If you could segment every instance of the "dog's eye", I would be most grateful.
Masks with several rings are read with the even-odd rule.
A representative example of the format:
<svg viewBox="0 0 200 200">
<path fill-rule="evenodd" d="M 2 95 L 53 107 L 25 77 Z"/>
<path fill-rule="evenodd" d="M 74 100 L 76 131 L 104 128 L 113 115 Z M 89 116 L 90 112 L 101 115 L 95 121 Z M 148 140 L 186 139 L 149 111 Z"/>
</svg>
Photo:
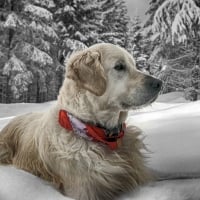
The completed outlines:
<svg viewBox="0 0 200 200">
<path fill-rule="evenodd" d="M 119 63 L 115 65 L 114 69 L 118 71 L 124 71 L 126 68 L 124 64 L 120 63 Z"/>
</svg>

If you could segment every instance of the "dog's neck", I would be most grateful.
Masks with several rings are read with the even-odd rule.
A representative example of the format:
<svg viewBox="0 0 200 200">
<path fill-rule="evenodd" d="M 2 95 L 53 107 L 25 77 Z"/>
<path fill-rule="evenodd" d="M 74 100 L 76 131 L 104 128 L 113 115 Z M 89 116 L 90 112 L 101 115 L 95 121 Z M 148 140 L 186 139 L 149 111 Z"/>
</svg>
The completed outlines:
<svg viewBox="0 0 200 200">
<path fill-rule="evenodd" d="M 73 81 L 68 81 L 70 80 L 64 79 L 69 82 L 68 83 L 63 85 L 60 91 L 58 98 L 58 107 L 59 109 L 63 109 L 69 112 L 75 116 L 76 117 L 85 122 L 89 122 L 93 124 L 99 124 L 104 127 L 108 128 L 112 128 L 117 126 L 125 121 L 127 116 L 127 112 L 125 111 L 120 111 L 106 106 L 106 103 L 98 104 L 95 100 L 95 98 L 100 98 L 93 95 L 81 90 L 74 85 Z"/>
</svg>

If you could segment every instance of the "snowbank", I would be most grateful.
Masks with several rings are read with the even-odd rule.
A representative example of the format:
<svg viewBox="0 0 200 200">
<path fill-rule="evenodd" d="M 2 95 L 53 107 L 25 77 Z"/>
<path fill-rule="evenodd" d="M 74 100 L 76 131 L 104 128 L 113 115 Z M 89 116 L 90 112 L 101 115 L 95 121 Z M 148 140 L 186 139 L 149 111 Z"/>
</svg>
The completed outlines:
<svg viewBox="0 0 200 200">
<path fill-rule="evenodd" d="M 200 179 L 182 179 L 180 180 L 171 180 L 159 181 L 152 183 L 147 186 L 142 187 L 135 191 L 131 194 L 123 198 L 118 200 L 199 200 L 200 198 Z"/>
<path fill-rule="evenodd" d="M 135 125 L 139 127 L 143 130 L 145 137 L 144 141 L 150 151 L 149 154 L 148 165 L 155 174 L 158 179 L 170 179 L 181 178 L 180 180 L 171 180 L 157 181 L 139 189 L 132 194 L 126 196 L 120 199 L 127 200 L 185 200 L 191 199 L 196 200 L 200 200 L 200 179 L 191 179 L 183 180 L 182 178 L 195 178 L 200 177 L 200 150 L 199 146 L 200 136 L 200 101 L 189 103 L 182 103 L 184 102 L 182 97 L 176 93 L 171 94 L 167 94 L 164 103 L 164 98 L 160 97 L 157 102 L 154 103 L 150 106 L 135 112 L 130 112 L 127 123 Z M 53 199 L 62 200 L 69 200 L 69 198 L 63 196 L 48 183 L 33 175 L 13 167 L 0 166 L 0 199 L 5 200 L 41 200 L 45 199 L 49 200 Z M 14 116 L 27 112 L 47 110 L 55 102 L 47 102 L 49 103 L 35 104 L 9 104 L 11 105 L 0 104 L 0 129 Z"/>
<path fill-rule="evenodd" d="M 53 188 L 50 184 L 35 176 L 22 170 L 20 170 L 10 166 L 0 166 L 0 200 L 72 200 L 69 198 L 65 197 L 58 191 Z"/>
<path fill-rule="evenodd" d="M 183 103 L 190 102 L 186 100 L 184 96 L 184 93 L 182 92 L 170 92 L 172 93 L 167 93 L 159 96 L 157 100 L 157 102 L 161 102 L 166 103 L 170 102 L 173 103 Z"/>
<path fill-rule="evenodd" d="M 175 104 L 174 105 L 170 104 L 168 108 L 166 104 L 162 107 L 165 109 L 161 109 L 162 105 L 161 103 L 156 103 L 151 106 L 146 108 L 146 112 L 138 113 L 137 114 L 131 113 L 127 121 L 128 124 L 133 124 L 141 128 L 146 136 L 144 141 L 148 148 L 152 153 L 150 153 L 150 158 L 148 163 L 149 167 L 158 172 L 160 176 L 167 178 L 184 177 L 200 177 L 200 150 L 199 146 L 200 142 L 200 101 L 198 101 L 193 103 Z"/>
<path fill-rule="evenodd" d="M 38 112 L 48 110 L 50 106 L 54 104 L 55 103 L 53 100 L 52 102 L 42 103 L 37 104 L 33 103 L 25 103 L 7 104 L 0 104 L 0 130 L 14 117 L 18 115 L 19 115 L 31 112 Z"/>
</svg>

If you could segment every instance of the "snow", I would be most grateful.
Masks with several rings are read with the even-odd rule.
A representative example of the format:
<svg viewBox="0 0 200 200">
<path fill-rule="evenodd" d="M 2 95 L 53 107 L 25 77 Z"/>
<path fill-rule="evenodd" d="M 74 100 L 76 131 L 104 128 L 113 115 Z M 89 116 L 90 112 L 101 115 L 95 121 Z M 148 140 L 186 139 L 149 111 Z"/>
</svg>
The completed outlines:
<svg viewBox="0 0 200 200">
<path fill-rule="evenodd" d="M 50 52 L 51 44 L 49 42 L 42 39 L 40 41 L 40 48 L 46 52 Z"/>
<path fill-rule="evenodd" d="M 50 8 L 54 8 L 55 6 L 55 4 L 53 0 L 33 0 L 33 3 L 38 4 L 45 7 Z"/>
<path fill-rule="evenodd" d="M 35 21 L 32 21 L 29 25 L 29 27 L 38 32 L 42 34 L 45 34 L 45 36 L 55 39 L 58 39 L 58 35 L 57 34 L 52 27 L 48 26 L 49 25 L 39 23 Z"/>
<path fill-rule="evenodd" d="M 75 34 L 76 38 L 77 37 L 82 41 L 86 41 L 87 39 L 80 31 L 76 31 Z"/>
<path fill-rule="evenodd" d="M 150 168 L 157 178 L 157 180 L 145 186 L 139 188 L 132 193 L 120 198 L 120 200 L 186 200 L 191 199 L 196 200 L 200 200 L 200 161 L 199 157 L 200 153 L 199 143 L 200 139 L 200 101 L 192 102 L 187 102 L 184 98 L 182 93 L 178 92 L 174 92 L 160 96 L 156 102 L 149 106 L 140 110 L 129 113 L 127 124 L 133 124 L 139 127 L 143 130 L 145 136 L 144 141 L 150 152 L 147 153 L 148 159 L 147 165 Z M 0 199 L 7 200 L 33 200 L 41 200 L 45 199 L 49 200 L 53 199 L 62 200 L 68 200 L 69 198 L 63 196 L 48 183 L 28 173 L 10 166 L 0 166 Z M 0 129 L 15 116 L 20 114 L 35 111 L 33 112 L 50 109 L 48 108 L 56 102 L 46 102 L 48 103 L 34 104 L 9 104 L 11 105 L 0 104 Z"/>
<path fill-rule="evenodd" d="M 46 9 L 36 6 L 35 6 L 31 4 L 26 4 L 28 5 L 25 5 L 24 11 L 28 13 L 29 14 L 33 15 L 34 16 L 38 16 L 36 17 L 42 18 L 48 21 L 51 21 L 53 18 L 53 14 Z"/>
<path fill-rule="evenodd" d="M 193 33 L 193 26 L 197 26 L 200 25 L 200 9 L 197 5 L 194 0 L 167 0 L 163 2 L 163 3 L 156 11 L 154 16 L 154 20 L 152 28 L 153 32 L 160 34 L 161 37 L 166 36 L 167 36 L 166 32 L 169 32 L 169 26 L 171 26 L 170 31 L 171 31 L 172 43 L 174 46 L 176 39 L 179 43 L 183 43 L 188 39 L 188 35 L 194 34 Z M 171 15 L 171 10 L 173 10 L 175 14 Z"/>
<path fill-rule="evenodd" d="M 24 92 L 28 91 L 28 85 L 32 83 L 33 76 L 31 72 L 30 71 L 26 71 L 28 72 L 25 72 L 17 74 L 9 80 L 9 85 L 11 86 L 11 90 L 15 98 L 18 99 Z"/>
<path fill-rule="evenodd" d="M 5 75 L 9 76 L 11 72 L 11 71 L 20 72 L 22 73 L 23 72 L 27 70 L 25 64 L 14 55 L 12 55 L 12 57 L 7 61 L 9 62 L 5 63 L 3 70 L 3 75 Z"/>
<path fill-rule="evenodd" d="M 75 51 L 85 50 L 84 49 L 88 47 L 83 43 L 77 40 L 71 39 L 65 39 L 63 42 L 65 46 Z"/>
<path fill-rule="evenodd" d="M 0 185 L 0 199 L 3 200 L 56 200 L 71 200 L 70 198 L 64 197 L 61 193 L 56 190 L 48 183 L 37 177 L 32 175 L 32 174 L 26 172 L 15 168 L 10 166 L 0 166 L 0 178 L 1 176 Z"/>
<path fill-rule="evenodd" d="M 172 93 L 168 93 L 161 95 L 157 98 L 157 102 L 163 102 L 163 103 L 165 102 L 170 103 L 168 102 L 175 103 L 185 103 L 190 101 L 187 101 L 184 97 L 184 93 L 182 92 L 174 92 Z"/>
<path fill-rule="evenodd" d="M 199 200 L 200 198 L 200 183 L 199 179 L 183 179 L 181 180 L 170 180 L 160 181 L 152 183 L 147 186 L 140 188 L 133 193 L 123 198 L 123 200 Z"/>
<path fill-rule="evenodd" d="M 10 13 L 7 17 L 6 22 L 5 20 L 4 27 L 7 28 L 15 28 L 19 26 L 22 26 L 23 24 L 15 13 Z"/>
<path fill-rule="evenodd" d="M 145 108 L 145 112 L 140 113 L 135 115 L 133 113 L 128 120 L 128 124 L 133 124 L 139 127 L 141 127 L 145 135 L 145 143 L 147 147 L 152 153 L 148 163 L 149 167 L 155 171 L 159 172 L 160 176 L 165 178 L 178 177 L 200 177 L 200 162 L 199 158 L 200 152 L 199 148 L 200 134 L 200 101 L 192 103 L 185 103 L 171 104 L 167 107 L 160 109 L 162 103 L 156 103 L 151 106 L 153 107 Z"/>
<path fill-rule="evenodd" d="M 73 6 L 65 5 L 67 6 L 65 6 L 62 8 L 57 9 L 55 13 L 57 14 L 70 13 L 72 16 L 74 11 L 75 13 L 75 10 Z"/>
<path fill-rule="evenodd" d="M 63 8 L 64 13 L 65 12 L 74 12 L 75 11 L 74 7 L 67 5 Z"/>
<path fill-rule="evenodd" d="M 46 53 L 33 46 L 28 43 L 24 42 L 22 42 L 22 47 L 23 45 L 22 52 L 25 56 L 26 54 L 26 58 L 29 60 L 31 60 L 42 65 L 42 66 L 47 65 L 53 65 L 53 59 Z"/>
<path fill-rule="evenodd" d="M 18 99 L 23 92 L 28 90 L 28 86 L 31 82 L 32 84 L 33 75 L 31 71 L 28 71 L 26 65 L 13 54 L 11 58 L 6 62 L 3 68 L 3 75 L 6 75 L 10 77 L 10 79 L 8 83 L 11 87 L 11 90 L 13 94 Z"/>
</svg>

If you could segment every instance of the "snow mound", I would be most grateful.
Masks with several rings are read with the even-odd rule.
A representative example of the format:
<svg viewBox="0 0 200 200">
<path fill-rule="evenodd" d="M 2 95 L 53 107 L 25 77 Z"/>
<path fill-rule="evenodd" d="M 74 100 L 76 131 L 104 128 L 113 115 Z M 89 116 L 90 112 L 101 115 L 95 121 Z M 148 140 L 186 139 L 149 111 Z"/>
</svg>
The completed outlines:
<svg viewBox="0 0 200 200">
<path fill-rule="evenodd" d="M 28 5 L 25 5 L 24 11 L 28 13 L 29 14 L 34 15 L 32 16 L 37 16 L 39 18 L 43 18 L 48 21 L 51 21 L 53 18 L 53 14 L 46 9 L 30 4 L 26 4 Z"/>
<path fill-rule="evenodd" d="M 58 191 L 53 188 L 49 183 L 33 175 L 22 170 L 20 170 L 10 166 L 0 166 L 0 199 L 3 200 L 56 200 L 73 200 L 64 196 Z"/>
<path fill-rule="evenodd" d="M 128 125 L 135 125 L 141 128 L 145 136 L 144 142 L 149 150 L 147 154 L 148 158 L 147 164 L 154 174 L 157 179 L 163 181 L 155 181 L 145 186 L 139 188 L 132 193 L 125 196 L 118 200 L 185 200 L 191 199 L 194 200 L 200 200 L 200 170 L 200 161 L 199 157 L 200 153 L 199 143 L 200 139 L 200 101 L 188 103 L 183 103 L 180 97 L 180 93 L 173 93 L 171 94 L 166 94 L 165 97 L 159 97 L 157 102 L 154 103 L 150 106 L 134 112 L 130 112 L 127 122 Z M 55 199 L 60 200 L 70 200 L 70 198 L 65 197 L 61 194 L 48 183 L 37 177 L 24 171 L 8 166 L 0 166 L 0 199 L 5 200 L 42 200 L 44 199 L 51 200 Z M 11 120 L 14 116 L 29 112 L 45 111 L 56 102 L 46 102 L 48 103 L 34 104 L 12 104 L 8 105 L 4 104 L 0 104 L 0 129 Z M 177 100 L 181 101 L 182 103 L 177 103 Z M 163 102 L 167 100 L 167 104 Z"/>
<path fill-rule="evenodd" d="M 188 179 L 189 180 L 183 179 L 185 180 L 180 180 L 160 181 L 152 183 L 144 187 L 142 187 L 137 190 L 133 193 L 128 196 L 123 198 L 123 200 L 199 200 L 200 198 L 200 183 L 199 179 L 192 179 L 194 180 Z"/>
<path fill-rule="evenodd" d="M 157 102 L 162 102 L 169 103 L 167 102 L 174 103 L 184 103 L 188 102 L 184 97 L 184 93 L 182 92 L 173 92 L 169 93 L 163 94 L 158 97 Z"/>
<path fill-rule="evenodd" d="M 149 167 L 156 171 L 159 176 L 167 178 L 182 177 L 200 177 L 200 161 L 199 157 L 200 153 L 199 145 L 200 137 L 200 101 L 195 102 L 178 104 L 174 104 L 167 105 L 163 103 L 156 103 L 151 106 L 153 107 L 146 108 L 146 112 L 142 111 L 141 113 L 130 113 L 127 124 L 135 125 L 139 127 L 143 130 L 145 137 L 144 141 L 148 148 L 152 153 L 149 154 L 150 158 L 148 163 Z M 156 105 L 158 105 L 158 109 L 156 111 Z M 164 105 L 162 110 L 162 104 Z"/>
<path fill-rule="evenodd" d="M 23 25 L 19 18 L 18 17 L 15 13 L 10 13 L 7 17 L 6 22 L 5 20 L 4 27 L 7 28 L 17 28 L 18 26 L 22 26 Z"/>
</svg>

